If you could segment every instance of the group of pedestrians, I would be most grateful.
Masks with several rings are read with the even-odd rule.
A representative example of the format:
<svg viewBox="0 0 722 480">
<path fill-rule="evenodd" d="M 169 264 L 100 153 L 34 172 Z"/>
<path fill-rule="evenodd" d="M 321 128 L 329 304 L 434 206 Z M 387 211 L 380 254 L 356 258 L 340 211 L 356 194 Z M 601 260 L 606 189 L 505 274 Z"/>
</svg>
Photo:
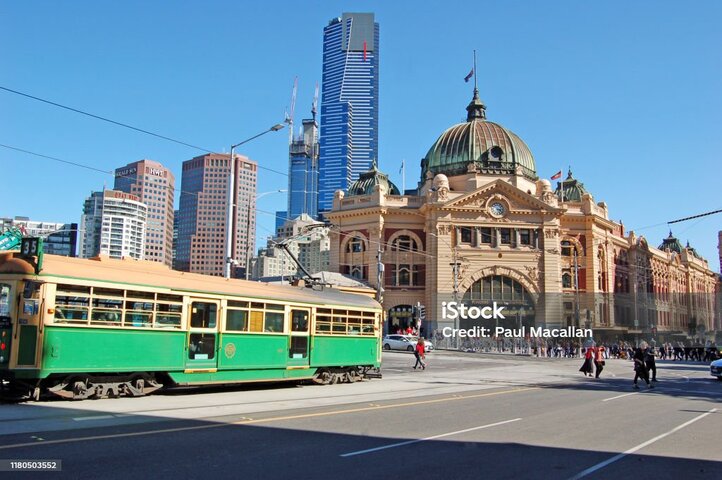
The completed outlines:
<svg viewBox="0 0 722 480">
<path fill-rule="evenodd" d="M 598 378 L 603 370 L 606 363 L 604 353 L 606 348 L 602 346 L 594 346 L 586 348 L 585 353 L 584 362 L 579 370 L 586 376 Z"/>
<path fill-rule="evenodd" d="M 633 365 L 635 374 L 633 379 L 635 389 L 639 389 L 638 382 L 640 379 L 644 381 L 648 388 L 654 388 L 653 383 L 657 383 L 657 373 L 655 357 L 655 349 L 649 346 L 646 342 L 642 342 L 638 347 L 630 352 L 630 357 L 634 363 Z M 585 376 L 599 378 L 605 366 L 605 358 L 609 358 L 606 352 L 609 350 L 604 346 L 598 346 L 594 345 L 585 349 L 584 354 L 584 361 L 579 371 L 583 373 Z"/>
</svg>

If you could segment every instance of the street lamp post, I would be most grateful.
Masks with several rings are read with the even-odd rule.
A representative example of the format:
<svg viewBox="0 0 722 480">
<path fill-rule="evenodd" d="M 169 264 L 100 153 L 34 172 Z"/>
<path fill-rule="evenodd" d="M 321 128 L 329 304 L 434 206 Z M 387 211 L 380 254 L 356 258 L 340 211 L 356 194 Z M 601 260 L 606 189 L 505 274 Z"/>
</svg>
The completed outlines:
<svg viewBox="0 0 722 480">
<path fill-rule="evenodd" d="M 236 193 L 236 180 L 238 173 L 238 166 L 234 154 L 235 148 L 251 141 L 267 133 L 278 131 L 284 128 L 284 124 L 279 123 L 262 132 L 231 146 L 230 153 L 228 203 L 228 209 L 226 227 L 226 259 L 224 269 L 224 278 L 231 278 L 231 265 L 233 261 L 233 246 L 235 242 L 236 220 L 236 211 L 238 195 Z M 247 236 L 247 244 L 249 243 Z"/>
</svg>

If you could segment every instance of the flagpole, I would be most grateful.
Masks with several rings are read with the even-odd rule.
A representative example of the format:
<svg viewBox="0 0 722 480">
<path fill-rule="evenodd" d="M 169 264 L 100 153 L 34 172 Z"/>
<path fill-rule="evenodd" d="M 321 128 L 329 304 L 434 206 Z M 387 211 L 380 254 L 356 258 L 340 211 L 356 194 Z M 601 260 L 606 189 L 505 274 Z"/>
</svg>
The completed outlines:
<svg viewBox="0 0 722 480">
<path fill-rule="evenodd" d="M 563 168 L 559 170 L 562 173 L 561 178 L 561 202 L 563 205 L 564 199 L 564 183 Z"/>
<path fill-rule="evenodd" d="M 474 48 L 473 53 L 473 64 L 474 80 L 475 92 L 478 88 L 477 81 L 477 75 L 476 56 L 476 51 Z"/>
<path fill-rule="evenodd" d="M 405 193 L 405 161 L 406 160 L 402 159 L 402 163 L 401 167 L 402 173 L 402 190 L 401 195 L 404 195 Z"/>
</svg>

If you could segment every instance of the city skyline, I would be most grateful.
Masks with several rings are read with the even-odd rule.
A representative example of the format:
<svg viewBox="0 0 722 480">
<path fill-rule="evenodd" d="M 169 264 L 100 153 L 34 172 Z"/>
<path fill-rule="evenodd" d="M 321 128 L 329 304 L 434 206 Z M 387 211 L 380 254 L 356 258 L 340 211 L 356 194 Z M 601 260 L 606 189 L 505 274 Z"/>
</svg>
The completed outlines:
<svg viewBox="0 0 722 480">
<path fill-rule="evenodd" d="M 536 159 L 540 177 L 548 178 L 571 165 L 575 176 L 612 207 L 610 216 L 658 246 L 668 234 L 667 221 L 721 208 L 716 197 L 720 120 L 720 64 L 707 54 L 708 45 L 720 44 L 720 33 L 713 27 L 721 7 L 711 2 L 700 4 L 704 14 L 682 10 L 670 2 L 647 2 L 625 7 L 625 15 L 619 15 L 619 4 L 602 6 L 521 4 L 508 6 L 454 2 L 441 6 L 410 8 L 410 2 L 391 6 L 375 3 L 330 5 L 310 12 L 266 12 L 258 5 L 181 6 L 170 15 L 160 6 L 144 6 L 144 18 L 136 20 L 139 3 L 114 7 L 91 5 L 76 10 L 32 3 L 2 7 L 5 24 L 0 37 L 8 45 L 0 85 L 221 152 L 283 119 L 294 75 L 300 76 L 298 111 L 303 111 L 321 74 L 320 29 L 343 11 L 371 11 L 384 28 L 379 167 L 401 186 L 400 161 L 406 161 L 406 188 L 413 188 L 420 170 L 418 164 L 442 127 L 460 119 L 456 105 L 467 102 L 472 88 L 462 80 L 471 67 L 471 50 L 479 51 L 478 85 L 491 117 L 525 137 Z M 2 143 L 110 172 L 117 167 L 146 157 L 163 163 L 178 177 L 181 162 L 202 152 L 115 127 L 3 91 L 0 96 Z M 3 190 L 3 216 L 24 215 L 40 221 L 78 221 L 85 196 L 111 176 L 0 148 L 9 186 Z M 719 216 L 712 216 L 671 226 L 682 243 L 689 241 L 717 272 Z M 213 41 L 183 34 L 196 21 L 211 21 L 225 16 L 242 16 L 256 20 L 243 22 L 249 36 L 260 40 L 249 46 L 218 30 Z M 282 135 L 270 135 L 246 145 L 240 153 L 258 160 L 261 167 L 287 172 L 288 150 Z M 257 239 L 273 235 L 274 212 L 287 203 L 282 195 L 269 195 L 259 202 Z M 293 21 L 293 45 L 304 44 L 304 57 L 263 29 L 272 19 L 288 25 L 293 13 L 301 19 Z M 258 193 L 286 188 L 288 177 L 260 169 Z M 473 28 L 474 18 L 459 18 L 462 9 L 487 19 L 483 31 Z M 109 12 L 116 20 L 111 24 L 91 22 Z M 62 21 L 76 22 L 89 28 L 65 29 Z M 21 188 L 30 182 L 39 193 L 30 196 Z M 516 31 L 503 26 L 510 17 L 519 23 Z M 32 165 L 31 183 L 24 165 Z M 233 52 L 239 65 L 228 64 Z M 33 36 L 21 35 L 32 28 Z"/>
</svg>

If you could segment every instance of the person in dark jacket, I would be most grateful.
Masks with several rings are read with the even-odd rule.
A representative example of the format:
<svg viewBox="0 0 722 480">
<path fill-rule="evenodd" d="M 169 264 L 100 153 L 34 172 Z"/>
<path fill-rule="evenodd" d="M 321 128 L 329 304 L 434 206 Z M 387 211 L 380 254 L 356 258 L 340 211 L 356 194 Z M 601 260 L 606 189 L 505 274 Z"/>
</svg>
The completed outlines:
<svg viewBox="0 0 722 480">
<path fill-rule="evenodd" d="M 638 379 L 641 378 L 646 382 L 648 388 L 653 388 L 649 380 L 648 370 L 647 370 L 645 362 L 645 355 L 644 351 L 646 348 L 646 344 L 637 348 L 634 352 L 633 357 L 635 374 L 634 379 L 634 388 L 637 389 L 639 388 L 637 384 Z"/>
<path fill-rule="evenodd" d="M 645 351 L 644 360 L 648 375 L 650 371 L 652 375 L 651 382 L 657 382 L 656 375 L 657 371 L 656 368 L 655 355 L 655 351 L 654 347 L 649 346 Z"/>
</svg>

